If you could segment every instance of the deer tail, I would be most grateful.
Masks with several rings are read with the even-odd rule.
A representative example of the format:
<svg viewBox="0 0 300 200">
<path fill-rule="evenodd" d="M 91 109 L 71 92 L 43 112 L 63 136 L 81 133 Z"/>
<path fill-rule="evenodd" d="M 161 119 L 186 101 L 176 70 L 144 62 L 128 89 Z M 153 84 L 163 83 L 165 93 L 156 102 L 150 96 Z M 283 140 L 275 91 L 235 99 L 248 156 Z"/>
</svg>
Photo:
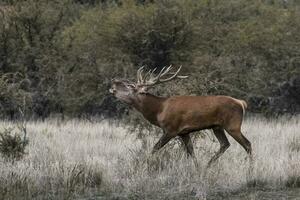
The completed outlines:
<svg viewBox="0 0 300 200">
<path fill-rule="evenodd" d="M 243 111 L 243 115 L 244 115 L 246 110 L 248 106 L 246 102 L 246 101 L 238 99 L 235 99 L 234 97 L 234 99 L 241 107 Z"/>
<path fill-rule="evenodd" d="M 248 106 L 246 102 L 246 101 L 243 100 L 239 100 L 239 101 L 241 105 L 243 110 L 243 114 L 245 114 L 245 112 Z"/>
</svg>

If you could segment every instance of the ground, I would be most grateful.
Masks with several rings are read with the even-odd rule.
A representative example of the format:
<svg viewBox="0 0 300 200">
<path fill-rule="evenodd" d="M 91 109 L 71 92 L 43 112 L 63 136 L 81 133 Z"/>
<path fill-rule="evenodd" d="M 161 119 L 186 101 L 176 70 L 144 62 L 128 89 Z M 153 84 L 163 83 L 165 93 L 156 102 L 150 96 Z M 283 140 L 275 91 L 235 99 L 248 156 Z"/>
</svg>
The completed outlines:
<svg viewBox="0 0 300 200">
<path fill-rule="evenodd" d="M 200 165 L 197 170 L 191 159 L 187 158 L 179 139 L 172 140 L 164 149 L 154 156 L 150 156 L 151 149 L 160 136 L 156 131 L 143 130 L 142 134 L 132 130 L 129 125 L 117 122 L 109 121 L 96 122 L 75 120 L 66 121 L 50 120 L 43 122 L 28 122 L 27 128 L 29 143 L 25 157 L 19 161 L 9 162 L 0 158 L 0 199 L 159 199 L 275 199 L 297 199 L 300 195 L 300 136 L 300 118 L 298 117 L 269 120 L 259 117 L 247 117 L 242 128 L 244 134 L 252 143 L 254 155 L 254 169 L 249 175 L 249 161 L 243 148 L 228 135 L 231 145 L 222 157 L 207 172 L 204 168 L 214 152 L 218 150 L 219 145 L 210 131 L 193 133 L 193 141 L 197 158 Z M 7 121 L 0 122 L 0 128 L 15 127 L 15 123 Z"/>
</svg>

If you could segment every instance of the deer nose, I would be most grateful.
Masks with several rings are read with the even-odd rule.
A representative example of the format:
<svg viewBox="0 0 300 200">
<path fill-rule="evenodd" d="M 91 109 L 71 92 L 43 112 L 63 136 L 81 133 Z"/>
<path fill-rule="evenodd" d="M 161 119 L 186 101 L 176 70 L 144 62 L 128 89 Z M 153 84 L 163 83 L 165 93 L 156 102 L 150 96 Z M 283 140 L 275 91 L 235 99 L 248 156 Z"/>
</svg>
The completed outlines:
<svg viewBox="0 0 300 200">
<path fill-rule="evenodd" d="M 110 87 L 109 92 L 113 94 L 116 90 L 112 88 L 111 89 Z"/>
</svg>

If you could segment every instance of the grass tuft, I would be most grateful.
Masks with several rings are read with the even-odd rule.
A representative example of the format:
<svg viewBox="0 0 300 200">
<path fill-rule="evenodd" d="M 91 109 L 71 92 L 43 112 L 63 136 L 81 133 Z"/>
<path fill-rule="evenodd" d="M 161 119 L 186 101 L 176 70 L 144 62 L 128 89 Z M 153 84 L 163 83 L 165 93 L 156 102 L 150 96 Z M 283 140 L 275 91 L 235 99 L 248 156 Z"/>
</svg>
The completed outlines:
<svg viewBox="0 0 300 200">
<path fill-rule="evenodd" d="M 20 134 L 18 133 L 13 133 L 13 129 L 11 128 L 7 128 L 9 129 L 5 129 L 1 132 L 0 133 L 0 153 L 4 158 L 6 160 L 19 160 L 26 154 L 25 151 L 26 147 L 28 144 L 28 140 L 23 141 L 23 140 Z"/>
</svg>

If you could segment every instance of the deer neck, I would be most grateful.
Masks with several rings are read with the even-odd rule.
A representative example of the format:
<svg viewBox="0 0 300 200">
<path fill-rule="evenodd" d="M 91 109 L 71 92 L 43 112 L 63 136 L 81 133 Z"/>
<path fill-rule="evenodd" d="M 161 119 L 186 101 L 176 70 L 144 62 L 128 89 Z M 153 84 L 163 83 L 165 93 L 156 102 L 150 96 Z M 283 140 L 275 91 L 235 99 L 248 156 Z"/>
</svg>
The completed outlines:
<svg viewBox="0 0 300 200">
<path fill-rule="evenodd" d="M 137 97 L 134 102 L 133 105 L 139 112 L 143 114 L 144 117 L 152 123 L 156 125 L 158 125 L 157 122 L 157 118 L 158 114 L 162 111 L 163 107 L 163 102 L 164 102 L 166 98 L 156 96 L 146 93 L 148 94 L 138 94 Z"/>
</svg>

